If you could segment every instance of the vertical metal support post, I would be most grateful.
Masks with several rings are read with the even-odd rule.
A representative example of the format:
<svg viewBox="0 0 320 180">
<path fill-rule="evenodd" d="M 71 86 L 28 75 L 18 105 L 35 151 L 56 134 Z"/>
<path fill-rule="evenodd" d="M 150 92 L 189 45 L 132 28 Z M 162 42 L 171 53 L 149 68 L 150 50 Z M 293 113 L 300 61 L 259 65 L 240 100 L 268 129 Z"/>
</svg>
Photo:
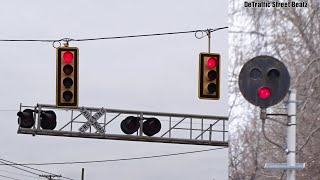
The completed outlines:
<svg viewBox="0 0 320 180">
<path fill-rule="evenodd" d="M 223 141 L 225 141 L 225 120 L 221 120 L 223 121 Z"/>
<path fill-rule="evenodd" d="M 171 115 L 169 118 L 169 131 L 170 129 L 169 134 L 169 138 L 171 138 Z"/>
<path fill-rule="evenodd" d="M 209 142 L 211 142 L 212 134 L 212 126 L 214 125 L 210 124 L 209 133 Z"/>
<path fill-rule="evenodd" d="M 193 129 L 192 124 L 192 118 L 190 118 L 190 139 L 192 139 L 192 127 Z"/>
<path fill-rule="evenodd" d="M 104 116 L 104 124 L 103 127 L 105 133 L 106 131 L 105 132 L 106 126 L 106 113 Z"/>
<path fill-rule="evenodd" d="M 72 132 L 73 124 L 73 110 L 71 110 L 71 121 L 70 128 Z"/>
<path fill-rule="evenodd" d="M 288 112 L 288 122 L 287 141 L 287 149 L 288 151 L 287 156 L 287 165 L 290 166 L 295 166 L 296 164 L 296 101 L 296 91 L 295 89 L 291 89 L 289 92 Z M 287 180 L 295 180 L 295 170 L 287 170 Z"/>
<path fill-rule="evenodd" d="M 204 125 L 203 122 L 204 124 L 203 119 L 201 119 L 201 140 L 203 140 L 203 133 L 204 129 L 203 128 Z"/>
<path fill-rule="evenodd" d="M 40 118 L 41 112 L 41 106 L 37 105 L 37 107 L 36 111 L 38 112 L 37 117 L 38 115 L 37 124 L 37 130 L 40 130 L 40 125 L 41 121 L 40 123 L 41 116 Z M 36 116 L 35 114 L 34 118 Z"/>
<path fill-rule="evenodd" d="M 140 113 L 140 126 L 139 130 L 140 128 L 139 132 L 139 136 L 143 136 L 143 113 Z"/>
</svg>

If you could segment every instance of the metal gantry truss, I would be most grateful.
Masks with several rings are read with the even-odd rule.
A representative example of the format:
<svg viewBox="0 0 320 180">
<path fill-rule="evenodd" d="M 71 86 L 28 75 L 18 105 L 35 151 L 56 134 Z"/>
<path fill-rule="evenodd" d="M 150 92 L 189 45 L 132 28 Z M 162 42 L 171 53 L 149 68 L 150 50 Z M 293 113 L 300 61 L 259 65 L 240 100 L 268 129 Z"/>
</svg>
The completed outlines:
<svg viewBox="0 0 320 180">
<path fill-rule="evenodd" d="M 155 112 L 129 110 L 111 109 L 103 108 L 108 112 L 97 121 L 104 128 L 105 133 L 101 134 L 91 127 L 84 133 L 78 130 L 87 120 L 81 115 L 80 108 L 58 108 L 54 105 L 38 104 L 35 106 L 25 106 L 20 103 L 20 112 L 27 108 L 35 110 L 34 116 L 35 124 L 32 128 L 23 128 L 19 126 L 18 131 L 19 134 L 58 136 L 101 139 L 122 140 L 134 141 L 157 142 L 164 143 L 187 144 L 198 145 L 221 146 L 228 147 L 228 117 L 203 115 L 173 113 Z M 153 117 L 158 118 L 161 123 L 161 131 L 155 135 L 150 137 L 143 134 L 143 123 L 140 122 L 140 127 L 136 134 L 127 135 L 122 132 L 120 126 L 121 121 L 128 116 L 133 116 L 140 117 L 141 121 L 142 122 L 144 118 Z M 40 124 L 40 111 L 53 110 L 57 115 L 57 127 L 53 130 L 49 130 L 41 129 Z M 99 111 L 102 108 L 89 107 L 85 107 L 92 114 Z"/>
</svg>

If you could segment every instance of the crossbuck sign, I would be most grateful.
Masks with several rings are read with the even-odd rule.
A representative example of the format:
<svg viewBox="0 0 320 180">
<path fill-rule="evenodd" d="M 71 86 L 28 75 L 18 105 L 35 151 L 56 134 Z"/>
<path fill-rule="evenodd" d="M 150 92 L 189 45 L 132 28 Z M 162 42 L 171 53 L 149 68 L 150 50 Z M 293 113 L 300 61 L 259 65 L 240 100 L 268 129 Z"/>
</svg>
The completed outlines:
<svg viewBox="0 0 320 180">
<path fill-rule="evenodd" d="M 89 111 L 83 107 L 82 108 L 81 106 L 80 111 L 88 121 L 82 126 L 79 129 L 80 132 L 84 132 L 90 128 L 90 124 L 91 125 L 101 134 L 104 134 L 105 130 L 104 129 L 97 121 L 99 118 L 103 116 L 106 112 L 107 111 L 103 108 L 100 109 L 97 113 L 92 116 L 91 116 Z"/>
</svg>

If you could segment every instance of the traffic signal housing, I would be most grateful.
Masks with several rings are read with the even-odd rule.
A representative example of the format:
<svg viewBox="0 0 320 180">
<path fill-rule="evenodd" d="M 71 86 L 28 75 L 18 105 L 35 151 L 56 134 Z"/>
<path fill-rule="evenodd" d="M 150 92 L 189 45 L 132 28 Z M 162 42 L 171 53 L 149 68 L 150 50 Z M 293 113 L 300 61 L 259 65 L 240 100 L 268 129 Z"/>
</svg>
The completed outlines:
<svg viewBox="0 0 320 180">
<path fill-rule="evenodd" d="M 270 56 L 258 56 L 245 63 L 239 74 L 239 88 L 244 98 L 252 104 L 260 107 L 261 108 L 266 108 L 276 104 L 283 100 L 287 93 L 289 89 L 290 85 L 290 76 L 288 71 L 286 67 L 282 62 L 275 58 Z"/>
<path fill-rule="evenodd" d="M 78 82 L 79 76 L 78 70 L 79 64 L 79 52 L 78 48 L 74 47 L 59 47 L 56 51 L 57 68 L 56 77 L 56 106 L 59 107 L 77 107 L 78 105 L 78 90 L 79 86 Z"/>
<path fill-rule="evenodd" d="M 199 56 L 199 83 L 198 90 L 199 94 L 198 95 L 200 99 L 205 99 L 218 100 L 220 97 L 220 54 L 216 53 L 200 53 Z"/>
</svg>

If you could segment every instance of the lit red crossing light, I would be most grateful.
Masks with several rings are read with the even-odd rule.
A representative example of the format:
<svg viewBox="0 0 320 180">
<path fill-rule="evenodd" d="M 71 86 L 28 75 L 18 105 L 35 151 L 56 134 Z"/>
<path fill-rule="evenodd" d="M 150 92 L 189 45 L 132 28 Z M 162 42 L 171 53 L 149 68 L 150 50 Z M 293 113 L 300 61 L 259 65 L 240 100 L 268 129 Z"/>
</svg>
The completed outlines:
<svg viewBox="0 0 320 180">
<path fill-rule="evenodd" d="M 258 90 L 258 94 L 259 98 L 264 99 L 266 99 L 270 97 L 271 93 L 270 89 L 266 87 L 263 87 Z"/>
<path fill-rule="evenodd" d="M 220 97 L 220 54 L 214 53 L 200 53 L 199 58 L 199 98 L 201 99 L 205 99 L 218 100 Z"/>
<path fill-rule="evenodd" d="M 57 107 L 77 107 L 78 105 L 78 86 L 79 88 L 78 81 L 79 76 L 78 72 L 79 60 L 78 62 L 79 55 L 78 51 L 79 52 L 78 48 L 74 47 L 61 47 L 57 48 L 57 72 L 56 99 L 56 103 Z"/>
</svg>

